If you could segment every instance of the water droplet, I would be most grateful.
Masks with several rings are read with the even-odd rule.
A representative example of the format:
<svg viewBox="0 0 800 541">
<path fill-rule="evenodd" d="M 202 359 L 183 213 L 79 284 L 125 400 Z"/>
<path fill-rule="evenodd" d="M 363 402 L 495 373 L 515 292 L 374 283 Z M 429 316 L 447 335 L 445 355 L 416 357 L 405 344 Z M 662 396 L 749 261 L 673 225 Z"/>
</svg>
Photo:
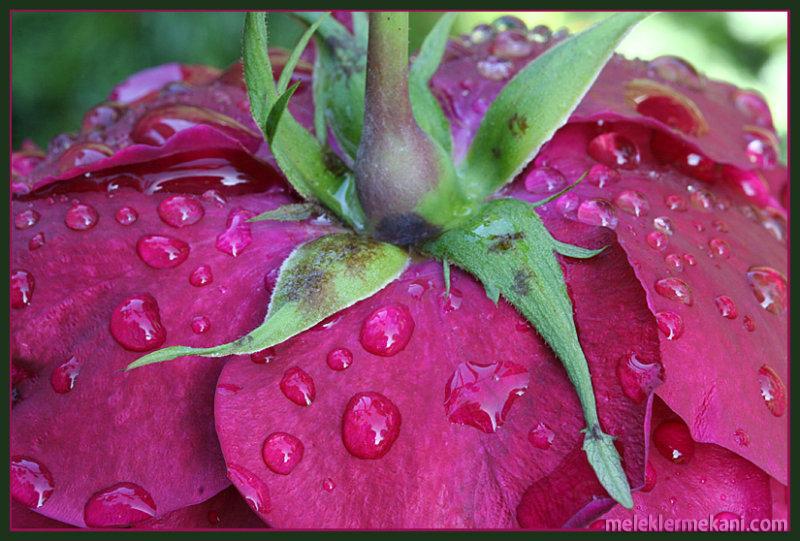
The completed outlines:
<svg viewBox="0 0 800 541">
<path fill-rule="evenodd" d="M 421 299 L 425 292 L 432 287 L 433 283 L 429 280 L 420 280 L 413 280 L 408 286 L 407 291 L 409 295 L 413 298 L 417 300 Z"/>
<path fill-rule="evenodd" d="M 65 218 L 65 223 L 67 227 L 75 231 L 85 231 L 94 227 L 99 220 L 99 216 L 96 210 L 91 206 L 84 204 L 74 204 L 67 212 Z"/>
<path fill-rule="evenodd" d="M 590 225 L 607 227 L 614 230 L 618 224 L 618 219 L 610 202 L 602 199 L 590 199 L 582 202 L 579 206 L 577 212 L 577 219 L 581 222 Z"/>
<path fill-rule="evenodd" d="M 674 228 L 672 220 L 668 218 L 663 216 L 658 217 L 654 218 L 653 223 L 654 228 L 659 231 L 668 235 L 672 235 L 674 231 Z"/>
<path fill-rule="evenodd" d="M 678 212 L 682 212 L 687 210 L 687 206 L 685 198 L 679 195 L 675 194 L 670 194 L 665 199 L 665 205 L 671 210 Z"/>
<path fill-rule="evenodd" d="M 177 267 L 181 264 L 188 258 L 190 250 L 189 245 L 184 241 L 164 235 L 147 235 L 140 238 L 137 243 L 137 252 L 141 260 L 149 266 L 156 269 L 165 269 Z"/>
<path fill-rule="evenodd" d="M 660 453 L 663 457 L 676 464 L 686 464 L 691 461 L 694 454 L 695 447 L 695 443 L 685 423 L 680 420 L 669 420 L 661 423 L 655 430 L 653 434 L 653 442 Z"/>
<path fill-rule="evenodd" d="M 30 305 L 35 287 L 35 281 L 32 274 L 24 270 L 13 270 L 10 279 L 10 295 L 12 308 L 20 309 Z"/>
<path fill-rule="evenodd" d="M 657 482 L 657 473 L 655 469 L 652 465 L 649 459 L 646 463 L 644 484 L 640 491 L 646 493 L 651 491 L 655 486 Z"/>
<path fill-rule="evenodd" d="M 477 70 L 480 75 L 487 79 L 494 81 L 503 81 L 509 78 L 513 65 L 511 61 L 499 59 L 491 56 L 486 59 L 482 60 L 477 63 Z"/>
<path fill-rule="evenodd" d="M 10 492 L 13 499 L 29 508 L 35 509 L 43 506 L 54 491 L 53 477 L 47 468 L 39 462 L 30 458 L 22 456 L 12 456 L 10 466 Z"/>
<path fill-rule="evenodd" d="M 130 135 L 132 141 L 136 143 L 157 146 L 165 144 L 167 140 L 179 132 L 200 125 L 209 125 L 238 140 L 247 148 L 251 150 L 257 150 L 261 137 L 234 119 L 221 113 L 208 109 L 187 105 L 168 105 L 151 110 L 139 118 Z"/>
<path fill-rule="evenodd" d="M 589 155 L 597 161 L 611 167 L 620 167 L 624 169 L 633 169 L 638 166 L 640 159 L 639 150 L 631 140 L 624 136 L 614 132 L 609 132 L 598 135 L 589 143 L 588 150 Z"/>
<path fill-rule="evenodd" d="M 189 281 L 192 286 L 201 287 L 211 284 L 213 281 L 213 274 L 210 266 L 206 265 L 201 265 L 192 272 L 189 277 Z"/>
<path fill-rule="evenodd" d="M 270 512 L 270 500 L 268 487 L 253 473 L 244 467 L 234 464 L 227 464 L 227 477 L 234 484 L 246 501 L 249 507 L 255 512 L 260 514 L 264 514 Z"/>
<path fill-rule="evenodd" d="M 50 381 L 53 389 L 56 393 L 64 394 L 70 391 L 74 388 L 75 384 L 83 363 L 73 356 L 53 370 Z"/>
<path fill-rule="evenodd" d="M 663 232 L 659 231 L 651 231 L 646 237 L 646 241 L 649 246 L 654 249 L 659 250 L 663 250 L 667 248 L 668 242 L 668 237 Z"/>
<path fill-rule="evenodd" d="M 637 217 L 645 216 L 649 213 L 650 207 L 649 203 L 644 195 L 640 192 L 632 190 L 625 190 L 620 192 L 615 199 L 616 206 L 622 211 Z"/>
<path fill-rule="evenodd" d="M 626 93 L 633 102 L 638 113 L 655 119 L 677 130 L 690 135 L 701 135 L 708 131 L 708 126 L 700 108 L 688 97 L 667 86 L 650 81 L 642 80 L 635 80 L 627 84 Z"/>
<path fill-rule="evenodd" d="M 38 249 L 42 247 L 46 243 L 44 232 L 39 232 L 30 239 L 28 244 L 29 250 L 33 251 Z"/>
<path fill-rule="evenodd" d="M 105 129 L 111 126 L 122 116 L 124 109 L 120 106 L 113 103 L 101 103 L 88 111 L 83 118 L 82 129 L 86 132 L 98 129 Z"/>
<path fill-rule="evenodd" d="M 681 257 L 676 254 L 672 253 L 665 256 L 665 262 L 668 268 L 673 272 L 682 272 L 684 268 L 683 261 Z"/>
<path fill-rule="evenodd" d="M 719 220 L 713 220 L 712 225 L 716 231 L 723 233 L 728 233 L 729 229 L 728 225 L 723 221 Z"/>
<path fill-rule="evenodd" d="M 156 505 L 151 495 L 142 487 L 133 483 L 122 482 L 95 493 L 89 499 L 84 508 L 84 520 L 87 526 L 93 528 L 127 527 L 133 524 L 152 517 L 156 515 Z"/>
<path fill-rule="evenodd" d="M 494 29 L 490 26 L 486 24 L 481 24 L 474 27 L 469 36 L 470 40 L 473 44 L 480 44 L 485 42 L 494 36 Z"/>
<path fill-rule="evenodd" d="M 708 212 L 713 211 L 715 204 L 715 198 L 709 191 L 700 189 L 693 192 L 690 196 L 690 200 L 695 208 Z"/>
<path fill-rule="evenodd" d="M 252 242 L 251 226 L 247 220 L 255 216 L 251 211 L 242 209 L 235 209 L 231 211 L 227 220 L 226 229 L 223 233 L 219 234 L 216 240 L 216 248 L 220 251 L 237 258 Z"/>
<path fill-rule="evenodd" d="M 534 47 L 534 43 L 528 40 L 526 33 L 516 30 L 500 32 L 494 39 L 491 45 L 490 50 L 491 54 L 502 59 L 509 59 L 522 58 L 530 55 Z"/>
<path fill-rule="evenodd" d="M 567 183 L 566 179 L 562 173 L 555 169 L 548 167 L 536 167 L 528 172 L 525 178 L 524 183 L 525 188 L 528 192 L 536 194 L 547 194 L 556 192 L 566 187 Z"/>
<path fill-rule="evenodd" d="M 504 423 L 514 401 L 526 391 L 530 378 L 528 370 L 524 366 L 508 361 L 498 361 L 483 365 L 471 362 L 463 362 L 458 365 L 446 385 L 444 407 L 449 420 L 453 423 L 468 425 L 487 433 L 492 433 Z"/>
<path fill-rule="evenodd" d="M 325 491 L 330 493 L 331 492 L 335 489 L 336 485 L 334 481 L 330 478 L 327 478 L 323 480 L 322 486 Z"/>
<path fill-rule="evenodd" d="M 200 315 L 192 318 L 191 323 L 191 327 L 192 331 L 196 334 L 201 334 L 205 333 L 210 329 L 211 325 L 209 318 L 205 316 Z"/>
<path fill-rule="evenodd" d="M 659 385 L 663 382 L 664 374 L 662 365 L 658 362 L 647 363 L 638 359 L 636 353 L 631 353 L 622 357 L 619 361 L 616 368 L 616 372 L 622 388 L 625 395 L 636 403 L 642 403 L 654 390 Z"/>
<path fill-rule="evenodd" d="M 531 41 L 538 43 L 547 43 L 552 37 L 552 33 L 550 29 L 546 26 L 542 25 L 537 25 L 529 31 L 528 36 Z"/>
<path fill-rule="evenodd" d="M 555 433 L 549 426 L 542 422 L 539 422 L 536 427 L 530 430 L 528 437 L 530 443 L 539 449 L 546 450 L 551 447 L 555 437 Z"/>
<path fill-rule="evenodd" d="M 293 367 L 286 370 L 279 384 L 280 389 L 289 400 L 300 406 L 310 406 L 315 398 L 316 394 L 315 384 L 311 376 L 301 369 L 296 367 Z"/>
<path fill-rule="evenodd" d="M 683 255 L 683 259 L 686 261 L 689 266 L 695 266 L 696 264 L 696 260 L 694 256 L 690 254 L 687 253 Z"/>
<path fill-rule="evenodd" d="M 749 268 L 746 277 L 758 303 L 766 310 L 771 313 L 778 315 L 782 314 L 785 310 L 788 303 L 788 286 L 787 281 L 783 274 L 770 267 L 764 266 L 754 266 Z"/>
<path fill-rule="evenodd" d="M 593 165 L 588 171 L 586 179 L 589 183 L 597 187 L 602 188 L 606 187 L 615 183 L 620 180 L 620 175 L 618 171 L 601 163 Z"/>
<path fill-rule="evenodd" d="M 726 259 L 731 256 L 731 249 L 729 244 L 725 240 L 717 238 L 713 238 L 709 240 L 708 245 L 710 250 L 710 254 L 715 257 L 725 258 Z"/>
<path fill-rule="evenodd" d="M 131 351 L 141 352 L 153 350 L 161 346 L 166 338 L 166 331 L 161 322 L 159 308 L 155 299 L 147 293 L 128 298 L 118 305 L 111 316 L 110 330 L 112 335 L 121 346 Z"/>
<path fill-rule="evenodd" d="M 738 531 L 741 527 L 740 520 L 741 522 L 741 516 L 732 512 L 723 511 L 715 514 L 711 522 L 716 531 Z M 720 523 L 725 523 L 724 527 Z"/>
<path fill-rule="evenodd" d="M 743 325 L 748 332 L 753 332 L 756 330 L 756 326 L 755 322 L 751 316 L 749 315 L 745 315 L 743 319 Z"/>
<path fill-rule="evenodd" d="M 762 399 L 772 414 L 777 417 L 783 416 L 787 408 L 787 394 L 785 386 L 779 375 L 770 366 L 764 365 L 759 369 L 758 382 Z"/>
<path fill-rule="evenodd" d="M 657 324 L 661 332 L 665 335 L 668 340 L 676 340 L 681 337 L 684 331 L 684 326 L 682 318 L 679 315 L 669 311 L 660 311 L 655 314 Z"/>
<path fill-rule="evenodd" d="M 360 341 L 364 349 L 370 353 L 386 357 L 392 356 L 403 350 L 410 340 L 414 329 L 414 322 L 408 308 L 402 305 L 390 305 L 375 309 L 365 320 L 360 331 Z"/>
<path fill-rule="evenodd" d="M 250 354 L 250 359 L 253 363 L 258 364 L 268 364 L 272 362 L 276 357 L 276 352 L 274 347 L 270 347 Z"/>
<path fill-rule="evenodd" d="M 163 222 L 170 226 L 178 228 L 195 224 L 203 218 L 204 214 L 204 209 L 200 202 L 195 198 L 191 196 L 181 195 L 174 195 L 162 200 L 158 207 L 158 213 Z"/>
<path fill-rule="evenodd" d="M 332 369 L 338 371 L 344 370 L 352 364 L 353 360 L 352 352 L 346 348 L 337 348 L 332 350 L 327 354 L 326 361 L 328 366 Z"/>
<path fill-rule="evenodd" d="M 56 163 L 56 169 L 61 173 L 66 172 L 75 167 L 84 167 L 113 155 L 113 150 L 109 147 L 103 144 L 91 143 L 79 143 L 66 150 L 58 159 Z"/>
<path fill-rule="evenodd" d="M 24 230 L 34 226 L 39 220 L 41 216 L 36 210 L 30 209 L 26 209 L 16 214 L 14 218 L 14 227 L 19 230 Z"/>
<path fill-rule="evenodd" d="M 749 90 L 736 90 L 733 97 L 735 107 L 746 117 L 748 121 L 758 126 L 765 128 L 771 128 L 773 125 L 771 114 L 768 106 L 765 100 L 760 94 L 755 91 Z"/>
<path fill-rule="evenodd" d="M 115 220 L 120 224 L 124 226 L 131 225 L 138 220 L 138 213 L 133 207 L 126 206 L 119 209 L 115 214 Z"/>
<path fill-rule="evenodd" d="M 757 127 L 752 127 L 744 131 L 745 142 L 746 140 L 745 154 L 749 162 L 759 168 L 764 169 L 770 169 L 774 168 L 778 161 L 778 157 L 779 153 L 777 140 L 771 132 Z"/>
<path fill-rule="evenodd" d="M 342 439 L 346 448 L 353 456 L 364 459 L 377 459 L 383 457 L 390 449 L 400 434 L 401 418 L 400 411 L 392 401 L 382 394 L 375 392 L 361 392 L 356 394 L 350 399 L 345 408 L 342 421 Z"/>
<path fill-rule="evenodd" d="M 443 313 L 449 313 L 459 309 L 463 300 L 463 295 L 461 291 L 455 288 L 451 288 L 449 294 L 446 292 L 442 293 L 440 297 L 440 305 Z"/>
<path fill-rule="evenodd" d="M 272 472 L 282 475 L 288 475 L 299 464 L 303 457 L 304 451 L 303 443 L 296 437 L 290 434 L 283 432 L 276 432 L 269 435 L 265 440 L 262 447 L 262 458 L 265 464 Z"/>
<path fill-rule="evenodd" d="M 580 199 L 575 193 L 567 193 L 556 200 L 556 207 L 563 216 L 569 219 L 575 219 L 577 210 L 580 204 Z"/>
<path fill-rule="evenodd" d="M 217 191 L 213 189 L 209 189 L 203 193 L 201 197 L 203 201 L 214 204 L 218 207 L 223 207 L 227 202 L 225 198 Z"/>
<path fill-rule="evenodd" d="M 523 32 L 527 31 L 527 27 L 524 21 L 523 21 L 517 17 L 510 15 L 505 15 L 495 19 L 491 24 L 491 27 L 498 32 L 502 32 L 514 30 Z"/>
<path fill-rule="evenodd" d="M 735 430 L 734 435 L 734 439 L 739 446 L 745 447 L 749 446 L 751 440 L 749 434 L 745 431 L 740 428 Z"/>
<path fill-rule="evenodd" d="M 678 83 L 693 89 L 698 89 L 702 86 L 702 82 L 695 68 L 685 60 L 674 56 L 661 56 L 654 59 L 648 63 L 648 70 L 651 74 L 669 82 Z"/>
<path fill-rule="evenodd" d="M 655 283 L 655 289 L 658 294 L 668 299 L 681 302 L 690 307 L 693 303 L 693 297 L 691 288 L 686 282 L 678 278 L 672 277 L 660 279 Z"/>
</svg>

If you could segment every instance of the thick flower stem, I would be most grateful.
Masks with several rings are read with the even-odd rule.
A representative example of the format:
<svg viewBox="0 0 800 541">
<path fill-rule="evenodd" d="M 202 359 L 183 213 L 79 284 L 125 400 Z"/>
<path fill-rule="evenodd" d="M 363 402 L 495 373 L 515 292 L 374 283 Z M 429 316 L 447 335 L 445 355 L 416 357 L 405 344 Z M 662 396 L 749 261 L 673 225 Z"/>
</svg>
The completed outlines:
<svg viewBox="0 0 800 541">
<path fill-rule="evenodd" d="M 414 244 L 436 232 L 436 228 L 416 212 L 419 202 L 438 185 L 440 179 L 448 174 L 447 159 L 415 121 L 410 102 L 408 87 L 408 14 L 379 12 L 369 14 L 369 30 L 364 127 L 355 165 L 357 189 L 372 230 L 377 237 L 398 244 Z"/>
</svg>

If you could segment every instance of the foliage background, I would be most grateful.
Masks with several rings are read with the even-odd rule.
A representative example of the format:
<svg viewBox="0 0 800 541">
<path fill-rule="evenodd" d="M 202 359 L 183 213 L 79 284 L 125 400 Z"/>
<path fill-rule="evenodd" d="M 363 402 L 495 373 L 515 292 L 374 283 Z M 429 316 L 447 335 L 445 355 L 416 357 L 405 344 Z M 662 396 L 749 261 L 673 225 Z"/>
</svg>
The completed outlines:
<svg viewBox="0 0 800 541">
<path fill-rule="evenodd" d="M 12 137 L 15 148 L 27 137 L 44 146 L 57 133 L 78 129 L 84 112 L 105 97 L 115 83 L 140 69 L 166 62 L 202 63 L 224 68 L 238 57 L 243 13 L 13 13 L 12 18 Z M 761 90 L 771 105 L 776 126 L 784 142 L 787 117 L 787 16 L 785 12 L 740 13 L 662 13 L 645 21 L 626 38 L 618 50 L 627 56 L 648 59 L 663 54 L 674 54 L 685 58 L 710 77 Z M 601 13 L 528 12 L 515 14 L 531 25 L 545 24 L 555 29 L 566 27 L 571 31 L 579 31 L 606 15 Z M 289 48 L 299 36 L 302 28 L 286 14 L 273 14 L 271 24 L 272 42 Z M 440 15 L 433 13 L 414 13 L 411 22 L 411 45 L 414 50 Z M 503 13 L 474 12 L 461 14 L 454 26 L 454 33 L 465 33 L 480 22 L 490 22 Z"/>
</svg>

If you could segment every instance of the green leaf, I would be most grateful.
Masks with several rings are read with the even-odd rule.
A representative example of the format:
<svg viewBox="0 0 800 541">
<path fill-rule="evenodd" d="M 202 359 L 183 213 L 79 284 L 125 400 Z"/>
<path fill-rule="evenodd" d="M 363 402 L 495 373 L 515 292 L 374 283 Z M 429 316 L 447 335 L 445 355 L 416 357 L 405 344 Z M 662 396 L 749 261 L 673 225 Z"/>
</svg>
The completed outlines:
<svg viewBox="0 0 800 541">
<path fill-rule="evenodd" d="M 564 256 L 580 259 L 586 259 L 591 258 L 603 252 L 606 247 L 598 249 L 589 249 L 565 243 L 552 239 L 553 249 L 558 253 Z"/>
<path fill-rule="evenodd" d="M 437 22 L 425 39 L 415 60 L 410 68 L 409 79 L 409 93 L 414 117 L 421 128 L 444 148 L 448 154 L 451 150 L 451 135 L 449 123 L 436 99 L 430 90 L 429 82 L 439 65 L 445 50 L 450 30 L 457 15 L 456 13 L 445 13 Z"/>
<path fill-rule="evenodd" d="M 363 125 L 366 72 L 366 46 L 367 40 L 365 15 L 354 16 L 354 29 L 356 33 L 352 34 L 340 23 L 331 17 L 324 18 L 318 29 L 318 60 L 313 83 L 315 85 L 314 96 L 322 99 L 315 101 L 315 107 L 322 109 L 328 124 L 333 132 L 339 145 L 350 158 L 354 159 L 360 142 Z M 313 12 L 300 12 L 293 15 L 308 24 L 312 24 L 320 20 L 321 14 Z"/>
<path fill-rule="evenodd" d="M 235 354 L 250 354 L 278 344 L 312 327 L 326 318 L 374 294 L 398 277 L 408 265 L 409 255 L 399 248 L 350 233 L 327 235 L 299 247 L 283 262 L 264 322 L 250 333 L 232 342 L 209 348 L 195 348 L 183 346 L 171 346 L 145 355 L 129 365 L 127 370 L 186 356 L 218 357 Z"/>
<path fill-rule="evenodd" d="M 619 13 L 611 16 L 589 29 L 558 44 L 541 55 L 519 72 L 503 89 L 488 109 L 464 160 L 458 169 L 466 191 L 472 199 L 481 200 L 494 192 L 515 177 L 534 156 L 540 147 L 564 123 L 586 93 L 621 40 L 630 29 L 648 15 L 640 13 Z"/>
<path fill-rule="evenodd" d="M 269 143 L 273 142 L 276 130 L 281 119 L 288 106 L 289 100 L 301 83 L 298 81 L 293 85 L 282 93 L 274 103 L 270 109 L 267 119 L 264 125 L 264 133 L 266 138 Z"/>
<path fill-rule="evenodd" d="M 271 134 L 270 148 L 280 168 L 296 191 L 305 199 L 320 202 L 344 222 L 360 232 L 365 226 L 365 218 L 355 190 L 350 187 L 352 183 L 352 173 L 345 167 L 334 166 L 329 154 L 311 134 L 297 122 L 285 106 L 279 109 L 278 121 L 273 125 L 268 125 L 269 115 L 279 98 L 272 77 L 272 69 L 267 50 L 267 21 L 263 13 L 248 13 L 246 17 L 243 44 L 244 69 L 253 117 L 265 135 Z M 320 28 L 324 27 L 331 17 L 323 17 Z"/>
<path fill-rule="evenodd" d="M 300 203 L 298 204 L 290 204 L 284 205 L 276 209 L 262 213 L 248 220 L 249 222 L 270 221 L 300 221 L 305 220 L 316 214 L 319 214 L 323 211 L 317 205 L 306 203 Z"/>
<path fill-rule="evenodd" d="M 277 92 L 281 94 L 286 91 L 296 66 L 309 41 L 321 23 L 324 21 L 327 14 L 322 16 L 306 30 L 292 51 L 284 66 L 278 81 L 277 88 Z"/>
<path fill-rule="evenodd" d="M 616 450 L 611 442 L 611 437 L 603 433 L 600 427 L 588 364 L 580 345 L 573 317 L 573 307 L 568 295 L 561 268 L 554 253 L 556 247 L 564 247 L 562 243 L 556 243 L 536 213 L 526 202 L 510 199 L 497 199 L 489 202 L 475 215 L 466 220 L 461 226 L 444 233 L 437 239 L 425 245 L 425 250 L 440 259 L 446 258 L 473 275 L 484 284 L 490 299 L 497 290 L 527 318 L 560 359 L 578 395 L 587 425 L 584 448 L 601 484 L 616 501 L 627 507 L 632 505 L 630 490 Z"/>
</svg>

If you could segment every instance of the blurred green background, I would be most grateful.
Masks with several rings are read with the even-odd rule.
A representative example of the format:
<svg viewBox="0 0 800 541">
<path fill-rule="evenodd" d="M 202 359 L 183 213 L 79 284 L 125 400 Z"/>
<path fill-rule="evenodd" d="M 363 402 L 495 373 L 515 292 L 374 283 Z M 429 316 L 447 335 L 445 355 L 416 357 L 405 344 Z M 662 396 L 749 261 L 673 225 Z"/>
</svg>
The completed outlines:
<svg viewBox="0 0 800 541">
<path fill-rule="evenodd" d="M 12 22 L 13 143 L 16 147 L 27 137 L 44 146 L 57 133 L 78 130 L 84 110 L 103 100 L 114 84 L 139 69 L 167 62 L 202 63 L 224 68 L 238 57 L 243 13 L 14 13 Z M 648 59 L 663 54 L 674 54 L 685 58 L 711 78 L 724 79 L 743 87 L 756 88 L 768 98 L 781 139 L 785 140 L 787 112 L 787 13 L 661 13 L 646 20 L 625 39 L 619 50 L 627 56 Z M 606 15 L 601 13 L 528 12 L 514 14 L 532 26 L 539 24 L 579 31 Z M 286 14 L 273 14 L 271 28 L 272 40 L 276 45 L 290 47 L 299 36 L 302 28 Z M 411 22 L 412 49 L 416 48 L 439 16 L 435 13 L 414 13 Z M 477 24 L 491 21 L 504 13 L 473 12 L 461 14 L 454 26 L 454 33 L 464 33 Z"/>
</svg>

